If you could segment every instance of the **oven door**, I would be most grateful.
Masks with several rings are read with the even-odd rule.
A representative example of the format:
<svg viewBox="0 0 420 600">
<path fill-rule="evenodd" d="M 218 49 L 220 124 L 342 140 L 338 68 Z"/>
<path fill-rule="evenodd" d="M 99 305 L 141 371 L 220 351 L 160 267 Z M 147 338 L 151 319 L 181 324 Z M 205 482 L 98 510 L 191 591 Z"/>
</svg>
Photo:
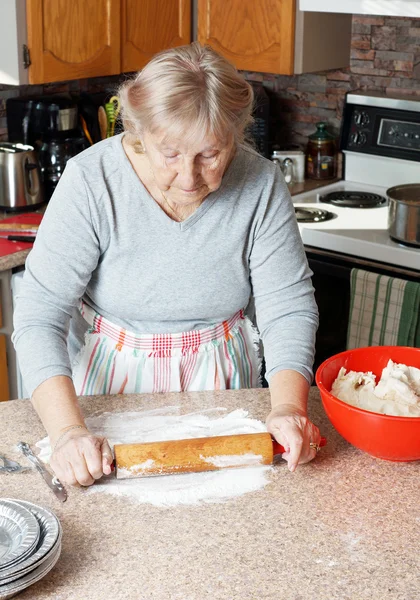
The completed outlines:
<svg viewBox="0 0 420 600">
<path fill-rule="evenodd" d="M 396 277 L 410 281 L 419 281 L 420 273 L 394 266 L 347 255 L 332 252 L 313 247 L 307 246 L 305 248 L 309 265 L 313 273 L 313 283 L 315 290 L 315 297 L 318 305 L 320 322 L 316 341 L 315 370 L 326 359 L 335 354 L 346 350 L 350 303 L 350 278 L 352 269 L 357 268 L 392 277 Z"/>
</svg>

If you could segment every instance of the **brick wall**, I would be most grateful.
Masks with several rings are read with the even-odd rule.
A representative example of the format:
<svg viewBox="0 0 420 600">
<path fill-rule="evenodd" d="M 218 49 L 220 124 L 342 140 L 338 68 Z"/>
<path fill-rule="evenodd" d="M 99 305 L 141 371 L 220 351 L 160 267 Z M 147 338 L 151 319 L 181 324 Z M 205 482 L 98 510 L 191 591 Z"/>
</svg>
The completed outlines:
<svg viewBox="0 0 420 600">
<path fill-rule="evenodd" d="M 251 81 L 262 82 L 270 97 L 271 103 L 273 143 L 306 143 L 307 136 L 315 130 L 315 123 L 321 120 L 328 122 L 330 130 L 338 133 L 341 119 L 344 96 L 347 91 L 357 89 L 375 90 L 420 95 L 420 19 L 360 16 L 354 14 L 351 53 L 351 63 L 348 69 L 295 76 L 284 76 L 246 72 L 245 76 Z M 38 86 L 0 86 L 0 139 L 6 139 L 7 134 L 5 104 L 6 98 L 19 95 L 46 94 L 86 91 L 93 92 L 106 90 L 112 92 L 125 75 L 112 77 L 88 79 Z"/>
<path fill-rule="evenodd" d="M 246 72 L 246 76 L 249 80 L 262 82 L 270 97 L 271 102 L 273 143 L 297 143 L 306 144 L 307 136 L 315 130 L 315 123 L 321 120 L 328 122 L 330 130 L 338 134 L 341 120 L 345 93 L 350 90 L 361 89 L 393 92 L 420 96 L 420 19 L 367 16 L 353 15 L 350 68 L 290 77 Z"/>
</svg>

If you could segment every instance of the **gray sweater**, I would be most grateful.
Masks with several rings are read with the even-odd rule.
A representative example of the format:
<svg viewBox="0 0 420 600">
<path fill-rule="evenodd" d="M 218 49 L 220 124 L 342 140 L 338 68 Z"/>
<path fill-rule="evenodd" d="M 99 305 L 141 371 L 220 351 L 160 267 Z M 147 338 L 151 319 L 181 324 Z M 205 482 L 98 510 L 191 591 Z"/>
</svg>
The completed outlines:
<svg viewBox="0 0 420 600">
<path fill-rule="evenodd" d="M 71 374 L 71 360 L 82 344 L 86 325 L 76 308 L 81 298 L 106 318 L 120 326 L 138 333 L 169 333 L 206 327 L 227 319 L 240 309 L 255 305 L 256 322 L 263 342 L 268 378 L 281 369 L 297 370 L 311 382 L 315 335 L 318 319 L 311 278 L 287 186 L 277 166 L 249 149 L 239 147 L 218 190 L 210 194 L 189 218 L 179 223 L 171 220 L 149 194 L 134 171 L 122 147 L 122 134 L 95 145 L 69 161 L 43 218 L 34 247 L 27 259 L 25 274 L 15 308 L 13 340 L 27 391 L 31 395 L 37 386 L 50 377 Z"/>
</svg>

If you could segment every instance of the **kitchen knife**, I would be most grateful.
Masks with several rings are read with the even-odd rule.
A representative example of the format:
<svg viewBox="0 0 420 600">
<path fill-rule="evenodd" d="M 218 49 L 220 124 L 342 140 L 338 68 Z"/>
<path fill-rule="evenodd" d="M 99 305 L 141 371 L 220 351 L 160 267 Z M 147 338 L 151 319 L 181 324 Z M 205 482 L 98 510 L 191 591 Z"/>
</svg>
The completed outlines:
<svg viewBox="0 0 420 600">
<path fill-rule="evenodd" d="M 19 442 L 17 447 L 28 459 L 35 467 L 42 476 L 50 488 L 61 502 L 65 502 L 67 498 L 67 493 L 64 487 L 58 479 L 50 473 L 34 454 L 28 444 L 24 442 Z"/>
<path fill-rule="evenodd" d="M 25 242 L 30 243 L 34 243 L 35 241 L 35 236 L 26 235 L 12 235 L 14 234 L 8 235 L 1 235 L 0 233 L 0 239 L 5 239 L 9 241 Z"/>
</svg>

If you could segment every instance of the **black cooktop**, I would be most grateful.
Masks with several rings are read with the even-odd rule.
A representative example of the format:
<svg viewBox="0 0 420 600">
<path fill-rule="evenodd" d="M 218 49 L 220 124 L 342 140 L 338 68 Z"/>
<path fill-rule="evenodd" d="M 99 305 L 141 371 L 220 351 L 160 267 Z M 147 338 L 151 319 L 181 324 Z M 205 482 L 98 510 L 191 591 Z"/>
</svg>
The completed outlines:
<svg viewBox="0 0 420 600">
<path fill-rule="evenodd" d="M 386 198 L 377 194 L 360 191 L 334 191 L 320 197 L 320 201 L 326 203 L 330 203 L 336 206 L 355 208 L 372 208 L 384 206 L 387 202 Z"/>
<path fill-rule="evenodd" d="M 295 207 L 295 214 L 298 222 L 303 223 L 314 223 L 327 221 L 332 219 L 336 217 L 336 214 L 328 211 L 309 207 Z"/>
</svg>

